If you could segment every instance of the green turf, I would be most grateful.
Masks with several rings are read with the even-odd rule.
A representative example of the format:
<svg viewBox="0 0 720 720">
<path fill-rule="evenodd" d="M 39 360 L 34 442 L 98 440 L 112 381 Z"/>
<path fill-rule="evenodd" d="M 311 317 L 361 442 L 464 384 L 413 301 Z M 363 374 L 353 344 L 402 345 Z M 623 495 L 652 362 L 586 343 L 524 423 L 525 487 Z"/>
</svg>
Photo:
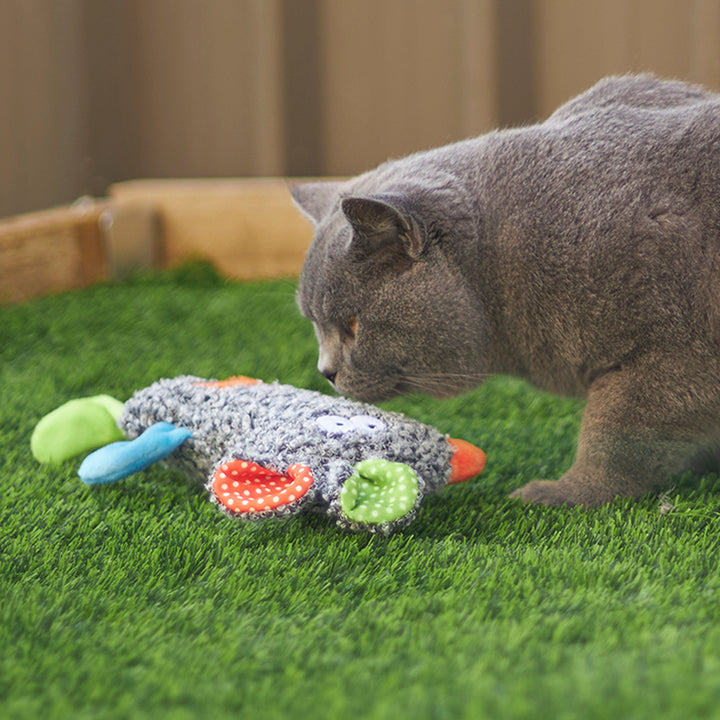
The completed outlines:
<svg viewBox="0 0 720 720">
<path fill-rule="evenodd" d="M 720 483 L 716 475 L 677 478 L 667 497 L 617 503 L 594 512 L 526 507 L 506 499 L 507 492 L 534 477 L 558 477 L 571 462 L 582 405 L 540 394 L 520 382 L 497 377 L 470 394 L 442 402 L 416 397 L 388 404 L 486 449 L 489 460 L 482 477 L 426 500 L 415 523 L 390 538 L 345 534 L 320 515 L 254 524 L 231 521 L 206 500 L 200 488 L 158 467 L 113 486 L 87 488 L 75 477 L 76 461 L 52 470 L 34 463 L 28 444 L 35 421 L 70 398 L 107 392 L 121 399 L 159 377 L 190 373 L 211 377 L 245 374 L 322 390 L 315 368 L 315 335 L 295 309 L 292 282 L 224 285 L 199 265 L 161 277 L 99 287 L 0 309 L 0 718 L 684 718 L 720 718 Z"/>
</svg>

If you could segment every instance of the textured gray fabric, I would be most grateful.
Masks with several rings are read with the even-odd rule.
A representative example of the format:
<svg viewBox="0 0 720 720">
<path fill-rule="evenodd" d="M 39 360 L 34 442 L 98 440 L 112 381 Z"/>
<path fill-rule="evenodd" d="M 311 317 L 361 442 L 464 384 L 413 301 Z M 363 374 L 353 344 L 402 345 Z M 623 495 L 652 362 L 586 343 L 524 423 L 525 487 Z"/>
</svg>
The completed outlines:
<svg viewBox="0 0 720 720">
<path fill-rule="evenodd" d="M 217 503 L 211 485 L 214 474 L 221 465 L 233 460 L 246 460 L 283 474 L 295 463 L 310 467 L 315 481 L 308 493 L 297 502 L 280 509 L 253 513 L 253 517 L 288 516 L 311 508 L 329 513 L 340 525 L 353 529 L 387 532 L 410 521 L 414 516 L 424 495 L 440 490 L 450 480 L 452 449 L 445 437 L 434 428 L 395 413 L 384 411 L 374 406 L 277 383 L 220 387 L 204 386 L 205 379 L 189 376 L 161 380 L 137 392 L 125 405 L 118 424 L 131 440 L 156 422 L 169 422 L 189 429 L 194 434 L 165 461 L 206 486 L 212 499 Z M 358 462 L 369 458 L 378 458 L 410 465 L 418 475 L 420 493 L 413 509 L 405 516 L 391 523 L 368 525 L 356 523 L 343 515 L 339 499 L 340 490 Z"/>
</svg>

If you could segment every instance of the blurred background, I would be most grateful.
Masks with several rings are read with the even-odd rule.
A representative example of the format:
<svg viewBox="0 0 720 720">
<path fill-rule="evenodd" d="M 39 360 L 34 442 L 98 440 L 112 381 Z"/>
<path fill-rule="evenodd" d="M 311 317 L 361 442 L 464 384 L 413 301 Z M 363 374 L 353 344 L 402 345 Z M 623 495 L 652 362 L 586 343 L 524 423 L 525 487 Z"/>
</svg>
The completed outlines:
<svg viewBox="0 0 720 720">
<path fill-rule="evenodd" d="M 84 194 L 102 196 L 110 183 L 131 178 L 350 175 L 372 167 L 383 160 L 508 125 L 526 123 L 546 116 L 559 104 L 607 74 L 647 70 L 720 88 L 720 0 L 318 0 L 0 0 L 0 217 L 68 202 Z"/>
</svg>

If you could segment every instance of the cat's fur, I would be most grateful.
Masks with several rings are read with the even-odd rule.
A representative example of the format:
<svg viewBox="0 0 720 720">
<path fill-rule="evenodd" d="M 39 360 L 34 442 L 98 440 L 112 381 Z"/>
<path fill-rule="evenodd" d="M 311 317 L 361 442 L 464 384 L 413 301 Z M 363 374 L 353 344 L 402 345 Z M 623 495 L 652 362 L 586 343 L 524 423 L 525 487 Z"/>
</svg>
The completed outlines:
<svg viewBox="0 0 720 720">
<path fill-rule="evenodd" d="M 683 83 L 639 75 L 605 79 L 537 125 L 505 130 L 386 163 L 349 181 L 300 185 L 292 191 L 297 204 L 317 227 L 304 267 L 298 297 L 301 311 L 314 323 L 320 343 L 319 367 L 340 392 L 373 402 L 404 392 L 425 392 L 440 396 L 477 386 L 490 373 L 506 373 L 525 378 L 544 390 L 587 398 L 575 463 L 559 481 L 534 480 L 513 494 L 529 502 L 597 506 L 619 496 L 637 497 L 657 487 L 672 474 L 720 455 L 720 96 Z"/>
</svg>

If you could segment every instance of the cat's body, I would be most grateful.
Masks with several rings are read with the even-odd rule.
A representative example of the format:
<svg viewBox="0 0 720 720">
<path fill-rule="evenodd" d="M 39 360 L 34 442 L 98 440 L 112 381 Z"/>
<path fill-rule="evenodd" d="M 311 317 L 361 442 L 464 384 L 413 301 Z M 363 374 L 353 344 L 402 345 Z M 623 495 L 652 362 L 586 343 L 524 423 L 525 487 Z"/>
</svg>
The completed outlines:
<svg viewBox="0 0 720 720">
<path fill-rule="evenodd" d="M 534 481 L 519 491 L 525 501 L 597 505 L 619 496 L 639 496 L 698 461 L 717 458 L 720 451 L 720 97 L 689 85 L 639 76 L 607 79 L 565 105 L 542 124 L 499 132 L 387 163 L 373 171 L 342 183 L 298 186 L 293 193 L 297 203 L 316 224 L 316 236 L 305 263 L 299 293 L 300 310 L 314 322 L 320 342 L 320 369 L 341 392 L 371 401 L 406 392 L 453 393 L 478 385 L 490 373 L 507 373 L 525 378 L 544 390 L 587 398 L 575 464 L 558 482 Z"/>
</svg>

